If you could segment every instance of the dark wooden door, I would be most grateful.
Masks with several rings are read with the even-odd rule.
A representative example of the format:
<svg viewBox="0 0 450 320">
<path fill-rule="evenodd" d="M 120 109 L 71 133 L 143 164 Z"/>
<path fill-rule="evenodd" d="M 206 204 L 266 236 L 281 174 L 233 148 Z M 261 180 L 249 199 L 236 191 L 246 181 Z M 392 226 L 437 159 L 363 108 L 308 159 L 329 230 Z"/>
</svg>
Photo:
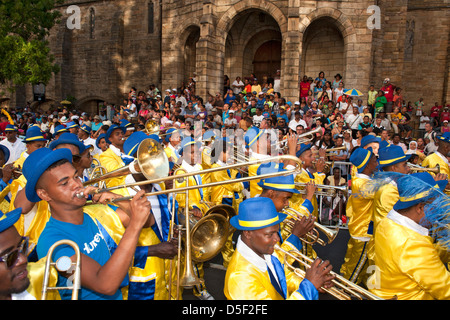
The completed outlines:
<svg viewBox="0 0 450 320">
<path fill-rule="evenodd" d="M 257 50 L 254 57 L 253 64 L 253 70 L 256 77 L 260 80 L 260 84 L 262 83 L 262 79 L 269 76 L 275 77 L 276 71 L 280 69 L 281 65 L 281 41 L 271 40 L 261 45 Z"/>
</svg>

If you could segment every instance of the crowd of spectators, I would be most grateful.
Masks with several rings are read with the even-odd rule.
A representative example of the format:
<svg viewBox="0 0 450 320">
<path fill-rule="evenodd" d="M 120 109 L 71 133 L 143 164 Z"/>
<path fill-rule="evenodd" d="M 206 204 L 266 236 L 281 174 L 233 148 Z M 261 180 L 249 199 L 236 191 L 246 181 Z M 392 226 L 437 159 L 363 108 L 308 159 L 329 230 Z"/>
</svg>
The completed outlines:
<svg viewBox="0 0 450 320">
<path fill-rule="evenodd" d="M 329 155 L 328 161 L 347 162 L 353 149 L 359 145 L 362 138 L 369 134 L 378 136 L 392 144 L 399 145 L 407 152 L 415 155 L 410 159 L 419 165 L 424 157 L 436 150 L 435 136 L 450 130 L 450 104 L 426 101 L 423 97 L 413 103 L 403 93 L 401 88 L 385 79 L 381 85 L 374 84 L 367 88 L 359 88 L 361 95 L 348 95 L 344 77 L 337 73 L 332 79 L 321 72 L 315 77 L 303 76 L 299 86 L 298 101 L 287 101 L 280 92 L 280 82 L 279 73 L 274 77 L 258 79 L 253 75 L 232 80 L 225 76 L 223 92 L 208 93 L 204 98 L 196 95 L 196 80 L 195 75 L 179 87 L 160 90 L 153 84 L 143 91 L 132 87 L 126 97 L 117 104 L 105 102 L 99 105 L 97 113 L 79 111 L 72 104 L 63 104 L 44 110 L 29 106 L 4 109 L 0 115 L 0 132 L 4 138 L 2 143 L 7 144 L 8 138 L 4 131 L 7 124 L 13 122 L 18 128 L 18 142 L 30 126 L 38 124 L 49 140 L 54 134 L 56 126 L 74 121 L 80 125 L 86 124 L 92 129 L 91 138 L 95 139 L 111 125 L 125 119 L 132 123 L 135 130 L 145 130 L 145 125 L 149 119 L 156 120 L 162 128 L 176 127 L 182 129 L 185 134 L 194 134 L 194 123 L 203 130 L 214 129 L 240 129 L 244 132 L 253 126 L 270 129 L 278 129 L 280 139 L 292 132 L 300 134 L 319 128 L 311 142 L 315 151 L 345 146 L 345 150 L 340 150 Z M 336 220 L 332 223 L 345 223 L 345 194 L 335 198 L 323 198 L 325 207 L 323 220 Z M 349 166 L 341 164 L 333 164 L 330 168 L 326 183 L 337 185 L 349 185 Z M 334 218 L 335 214 L 340 217 L 338 221 Z"/>
</svg>

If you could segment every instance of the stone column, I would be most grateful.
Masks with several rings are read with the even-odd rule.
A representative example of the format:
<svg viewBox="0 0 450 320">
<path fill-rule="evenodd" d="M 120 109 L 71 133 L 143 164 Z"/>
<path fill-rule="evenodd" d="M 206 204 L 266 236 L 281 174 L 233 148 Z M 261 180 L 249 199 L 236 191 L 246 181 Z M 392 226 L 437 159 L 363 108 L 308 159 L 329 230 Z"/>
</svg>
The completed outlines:
<svg viewBox="0 0 450 320">
<path fill-rule="evenodd" d="M 289 0 L 289 5 L 287 15 L 287 30 L 282 35 L 283 40 L 282 49 L 281 89 L 282 95 L 287 101 L 291 101 L 293 103 L 299 99 L 299 76 L 301 52 L 301 36 L 299 32 L 299 26 L 300 18 L 299 14 L 300 0 Z"/>
</svg>

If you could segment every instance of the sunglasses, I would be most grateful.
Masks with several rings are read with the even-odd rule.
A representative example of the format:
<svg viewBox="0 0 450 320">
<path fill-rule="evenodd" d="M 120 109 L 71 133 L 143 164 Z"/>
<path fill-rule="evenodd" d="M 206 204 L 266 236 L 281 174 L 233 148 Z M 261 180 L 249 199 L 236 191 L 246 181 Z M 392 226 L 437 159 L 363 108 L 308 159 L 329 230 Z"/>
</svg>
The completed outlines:
<svg viewBox="0 0 450 320">
<path fill-rule="evenodd" d="M 7 267 L 8 268 L 12 268 L 16 263 L 19 257 L 19 254 L 23 254 L 26 255 L 28 249 L 28 245 L 29 241 L 28 242 L 28 237 L 22 237 L 21 241 L 20 242 L 16 248 L 10 252 L 2 256 L 0 256 L 0 262 L 5 262 Z"/>
</svg>

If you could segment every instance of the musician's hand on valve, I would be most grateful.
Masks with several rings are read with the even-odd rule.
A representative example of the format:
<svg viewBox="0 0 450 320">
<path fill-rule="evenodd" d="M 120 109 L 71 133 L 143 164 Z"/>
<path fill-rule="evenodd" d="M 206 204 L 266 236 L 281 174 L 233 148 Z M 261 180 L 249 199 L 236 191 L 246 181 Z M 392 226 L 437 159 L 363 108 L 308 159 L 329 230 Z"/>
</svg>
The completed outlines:
<svg viewBox="0 0 450 320">
<path fill-rule="evenodd" d="M 194 208 L 190 211 L 194 217 L 198 218 L 202 218 L 202 214 L 203 215 L 201 210 L 198 208 Z"/>
<path fill-rule="evenodd" d="M 317 189 L 316 185 L 314 181 L 311 181 L 306 184 L 305 192 L 306 191 L 305 195 L 305 199 L 312 200 Z"/>
<path fill-rule="evenodd" d="M 305 278 L 309 280 L 315 287 L 319 292 L 324 292 L 322 288 L 330 288 L 332 285 L 331 280 L 335 279 L 335 275 L 331 274 L 332 269 L 332 265 L 328 260 L 324 261 L 318 257 L 306 271 Z"/>
<path fill-rule="evenodd" d="M 300 238 L 304 237 L 304 236 L 314 228 L 315 217 L 311 216 L 307 217 L 303 216 L 303 217 L 295 222 L 293 227 L 292 230 L 292 234 L 293 234 Z"/>
<path fill-rule="evenodd" d="M 321 156 L 317 161 L 315 167 L 317 172 L 323 172 L 326 165 L 324 157 Z"/>
</svg>

